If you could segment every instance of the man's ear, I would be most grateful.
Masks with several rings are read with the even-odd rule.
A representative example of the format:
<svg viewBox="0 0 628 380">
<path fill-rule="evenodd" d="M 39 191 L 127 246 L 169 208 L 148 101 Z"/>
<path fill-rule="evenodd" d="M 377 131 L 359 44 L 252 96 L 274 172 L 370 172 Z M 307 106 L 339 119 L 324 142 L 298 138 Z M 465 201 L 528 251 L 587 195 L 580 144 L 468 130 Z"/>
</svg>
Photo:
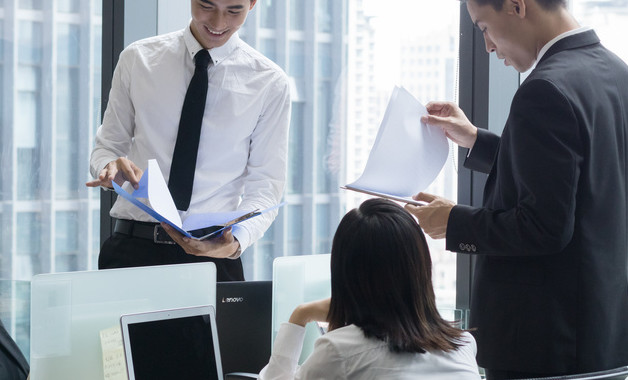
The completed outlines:
<svg viewBox="0 0 628 380">
<path fill-rule="evenodd" d="M 509 0 L 508 7 L 510 7 L 510 9 L 508 9 L 508 13 L 514 15 L 515 15 L 520 18 L 524 18 L 526 14 L 526 4 L 527 0 Z"/>
<path fill-rule="evenodd" d="M 255 5 L 257 0 L 251 0 L 250 2 L 250 6 L 249 11 L 252 10 Z"/>
</svg>

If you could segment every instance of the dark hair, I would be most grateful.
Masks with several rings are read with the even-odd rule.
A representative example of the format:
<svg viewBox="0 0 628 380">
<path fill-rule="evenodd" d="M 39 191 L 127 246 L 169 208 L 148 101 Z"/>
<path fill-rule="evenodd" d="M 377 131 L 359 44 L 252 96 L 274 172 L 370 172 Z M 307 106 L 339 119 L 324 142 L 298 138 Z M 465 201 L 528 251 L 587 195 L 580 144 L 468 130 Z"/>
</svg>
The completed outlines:
<svg viewBox="0 0 628 380">
<path fill-rule="evenodd" d="M 374 337 L 388 343 L 389 349 L 394 352 L 423 352 L 436 350 L 451 351 L 460 346 L 461 331 L 444 320 L 437 311 L 431 277 L 432 268 L 430 254 L 423 232 L 413 217 L 399 205 L 385 199 L 373 199 L 365 201 L 358 209 L 352 210 L 341 220 L 333 240 L 331 255 L 331 303 L 328 317 L 330 330 L 352 324 L 361 328 L 366 337 Z"/>
<path fill-rule="evenodd" d="M 559 7 L 567 7 L 567 0 L 535 0 L 543 9 L 548 10 L 555 10 Z M 478 5 L 482 6 L 487 5 L 491 5 L 496 11 L 500 11 L 503 7 L 503 5 L 506 0 L 459 0 L 462 2 L 475 1 Z"/>
</svg>

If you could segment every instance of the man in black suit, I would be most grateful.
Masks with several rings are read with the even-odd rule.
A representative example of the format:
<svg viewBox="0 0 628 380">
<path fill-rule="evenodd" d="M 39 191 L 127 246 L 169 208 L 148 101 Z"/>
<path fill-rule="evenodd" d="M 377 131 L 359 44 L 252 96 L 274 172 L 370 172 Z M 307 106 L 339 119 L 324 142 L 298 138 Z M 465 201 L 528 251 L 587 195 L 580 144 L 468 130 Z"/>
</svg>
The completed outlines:
<svg viewBox="0 0 628 380">
<path fill-rule="evenodd" d="M 429 115 L 422 121 L 441 127 L 452 141 L 471 150 L 464 165 L 471 169 L 489 173 L 482 208 L 455 205 L 446 199 L 422 193 L 414 197 L 430 203 L 423 207 L 406 206 L 416 216 L 425 232 L 435 238 L 446 238 L 446 248 L 451 251 L 477 255 L 471 301 L 471 323 L 478 346 L 478 364 L 485 368 L 489 379 L 520 378 L 590 372 L 628 365 L 628 113 L 628 66 L 602 46 L 593 29 L 581 28 L 567 10 L 566 0 L 469 0 L 466 5 L 472 20 L 483 33 L 487 49 L 522 73 L 537 64 L 515 94 L 507 121 L 501 137 L 472 125 L 456 104 L 437 102 L 428 104 Z"/>
<path fill-rule="evenodd" d="M 26 380 L 29 373 L 29 366 L 22 353 L 11 337 L 5 329 L 1 321 L 0 322 L 0 379 L 5 380 Z"/>
</svg>

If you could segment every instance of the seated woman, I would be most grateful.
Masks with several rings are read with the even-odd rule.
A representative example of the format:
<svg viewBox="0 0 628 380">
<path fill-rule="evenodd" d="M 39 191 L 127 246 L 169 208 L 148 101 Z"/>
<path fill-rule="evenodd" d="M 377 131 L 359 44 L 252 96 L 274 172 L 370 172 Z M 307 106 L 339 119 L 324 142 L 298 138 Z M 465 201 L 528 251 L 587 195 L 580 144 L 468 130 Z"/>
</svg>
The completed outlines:
<svg viewBox="0 0 628 380">
<path fill-rule="evenodd" d="M 340 223 L 333 240 L 331 258 L 331 298 L 300 305 L 293 312 L 288 323 L 282 324 L 276 338 L 270 362 L 259 375 L 259 379 L 470 379 L 480 379 L 475 359 L 476 347 L 474 338 L 468 333 L 453 327 L 438 314 L 431 278 L 432 268 L 429 250 L 423 233 L 414 218 L 396 203 L 381 199 L 371 199 L 349 212 Z M 311 321 L 329 321 L 328 332 L 316 341 L 313 352 L 300 368 L 297 363 L 302 347 L 306 324 Z"/>
</svg>

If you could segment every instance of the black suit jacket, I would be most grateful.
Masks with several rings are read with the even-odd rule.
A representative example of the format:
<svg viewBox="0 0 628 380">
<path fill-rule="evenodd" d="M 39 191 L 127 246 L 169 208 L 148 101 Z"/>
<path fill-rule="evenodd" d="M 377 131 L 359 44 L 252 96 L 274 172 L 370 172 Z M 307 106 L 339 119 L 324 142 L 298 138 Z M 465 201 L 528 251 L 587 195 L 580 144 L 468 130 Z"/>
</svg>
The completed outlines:
<svg viewBox="0 0 628 380">
<path fill-rule="evenodd" d="M 25 380 L 29 373 L 29 366 L 22 353 L 11 337 L 5 329 L 1 321 L 0 322 L 0 379 L 5 380 Z"/>
<path fill-rule="evenodd" d="M 550 48 L 514 96 L 508 119 L 501 138 L 481 129 L 465 165 L 475 170 L 490 171 L 485 188 L 483 207 L 455 206 L 450 214 L 447 231 L 447 250 L 477 254 L 472 290 L 470 326 L 477 328 L 478 362 L 484 368 L 543 373 L 573 373 L 593 371 L 628 365 L 628 154 L 628 66 L 602 46 L 594 31 L 590 30 L 560 40 Z"/>
</svg>

